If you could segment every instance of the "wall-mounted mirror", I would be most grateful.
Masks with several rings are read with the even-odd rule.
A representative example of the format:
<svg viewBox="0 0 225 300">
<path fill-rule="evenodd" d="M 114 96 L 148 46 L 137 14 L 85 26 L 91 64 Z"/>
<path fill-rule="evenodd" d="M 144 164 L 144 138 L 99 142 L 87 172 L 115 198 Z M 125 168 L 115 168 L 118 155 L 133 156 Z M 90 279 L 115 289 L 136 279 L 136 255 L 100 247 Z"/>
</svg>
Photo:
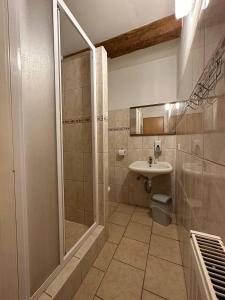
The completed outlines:
<svg viewBox="0 0 225 300">
<path fill-rule="evenodd" d="M 153 105 L 149 105 L 136 107 L 130 107 L 130 135 L 170 135 L 175 134 L 177 112 L 179 108 L 179 102 L 169 102 L 171 103 L 166 103 Z"/>
<path fill-rule="evenodd" d="M 94 148 L 92 144 L 93 128 L 92 119 L 92 91 L 93 51 L 75 27 L 63 9 L 59 9 L 60 31 L 61 59 L 61 81 L 62 115 L 63 154 L 64 180 L 64 254 L 74 247 L 93 224 L 95 220 L 94 216 L 93 173 Z"/>
</svg>

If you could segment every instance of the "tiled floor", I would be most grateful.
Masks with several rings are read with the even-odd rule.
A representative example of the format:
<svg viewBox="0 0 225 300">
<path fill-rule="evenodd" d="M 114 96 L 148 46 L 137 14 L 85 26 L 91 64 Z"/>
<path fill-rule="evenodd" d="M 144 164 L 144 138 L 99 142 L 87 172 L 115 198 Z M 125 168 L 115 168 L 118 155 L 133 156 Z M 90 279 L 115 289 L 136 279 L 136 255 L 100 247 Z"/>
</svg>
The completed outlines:
<svg viewBox="0 0 225 300">
<path fill-rule="evenodd" d="M 183 268 L 181 264 L 181 259 L 177 231 L 176 225 L 172 224 L 167 227 L 162 226 L 152 221 L 147 209 L 111 202 L 110 207 L 109 230 L 109 238 L 75 296 L 73 300 L 161 300 L 165 299 L 172 300 L 186 300 L 186 290 L 184 280 Z"/>
<path fill-rule="evenodd" d="M 71 248 L 83 235 L 88 229 L 88 226 L 78 223 L 65 220 L 65 249 L 67 253 Z"/>
</svg>

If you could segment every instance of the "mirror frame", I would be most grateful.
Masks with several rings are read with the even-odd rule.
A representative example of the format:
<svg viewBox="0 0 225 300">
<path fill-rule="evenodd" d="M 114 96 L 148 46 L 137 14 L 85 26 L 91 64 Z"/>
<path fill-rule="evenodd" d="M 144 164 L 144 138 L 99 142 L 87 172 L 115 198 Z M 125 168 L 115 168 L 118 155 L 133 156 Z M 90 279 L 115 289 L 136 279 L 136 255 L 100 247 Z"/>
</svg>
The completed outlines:
<svg viewBox="0 0 225 300">
<path fill-rule="evenodd" d="M 171 135 L 175 135 L 176 133 L 175 131 L 171 133 L 164 133 L 148 134 L 143 134 L 145 133 L 137 134 L 131 133 L 131 118 L 130 120 L 130 136 L 134 136 L 132 137 L 139 136 L 160 136 Z M 130 107 L 129 111 L 130 113 L 131 109 L 142 108 L 147 107 L 164 105 L 168 103 L 169 104 L 175 104 L 180 101 L 175 101 L 171 102 L 159 103 L 147 105 L 136 106 Z"/>
</svg>

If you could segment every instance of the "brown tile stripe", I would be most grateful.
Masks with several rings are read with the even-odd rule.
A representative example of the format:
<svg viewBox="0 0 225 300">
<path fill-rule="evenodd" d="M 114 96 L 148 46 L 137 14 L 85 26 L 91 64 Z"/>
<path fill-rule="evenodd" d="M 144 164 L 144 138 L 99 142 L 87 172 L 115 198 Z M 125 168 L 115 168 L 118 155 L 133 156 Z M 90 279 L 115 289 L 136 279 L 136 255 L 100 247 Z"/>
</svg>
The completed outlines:
<svg viewBox="0 0 225 300">
<path fill-rule="evenodd" d="M 107 130 L 112 131 L 126 131 L 130 130 L 130 127 L 117 127 L 115 128 L 110 128 Z"/>
<path fill-rule="evenodd" d="M 69 124 L 84 123 L 90 123 L 92 118 L 90 117 L 92 116 L 87 116 L 89 117 L 83 117 L 75 119 L 73 119 L 63 120 L 63 124 Z M 106 121 L 108 120 L 108 116 L 106 115 L 99 115 L 98 117 L 97 115 L 97 120 L 100 121 Z"/>
</svg>

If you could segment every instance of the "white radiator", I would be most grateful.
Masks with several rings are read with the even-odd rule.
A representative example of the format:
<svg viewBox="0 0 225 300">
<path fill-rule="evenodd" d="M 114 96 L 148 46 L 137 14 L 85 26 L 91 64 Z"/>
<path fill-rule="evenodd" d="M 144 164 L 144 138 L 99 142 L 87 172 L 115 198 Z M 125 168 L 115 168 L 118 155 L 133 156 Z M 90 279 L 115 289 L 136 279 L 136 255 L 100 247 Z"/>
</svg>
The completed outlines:
<svg viewBox="0 0 225 300">
<path fill-rule="evenodd" d="M 190 241 L 191 245 L 191 254 L 189 285 L 189 300 L 210 300 L 225 299 L 225 248 L 223 243 L 220 237 L 194 231 L 191 231 L 191 237 Z"/>
</svg>

